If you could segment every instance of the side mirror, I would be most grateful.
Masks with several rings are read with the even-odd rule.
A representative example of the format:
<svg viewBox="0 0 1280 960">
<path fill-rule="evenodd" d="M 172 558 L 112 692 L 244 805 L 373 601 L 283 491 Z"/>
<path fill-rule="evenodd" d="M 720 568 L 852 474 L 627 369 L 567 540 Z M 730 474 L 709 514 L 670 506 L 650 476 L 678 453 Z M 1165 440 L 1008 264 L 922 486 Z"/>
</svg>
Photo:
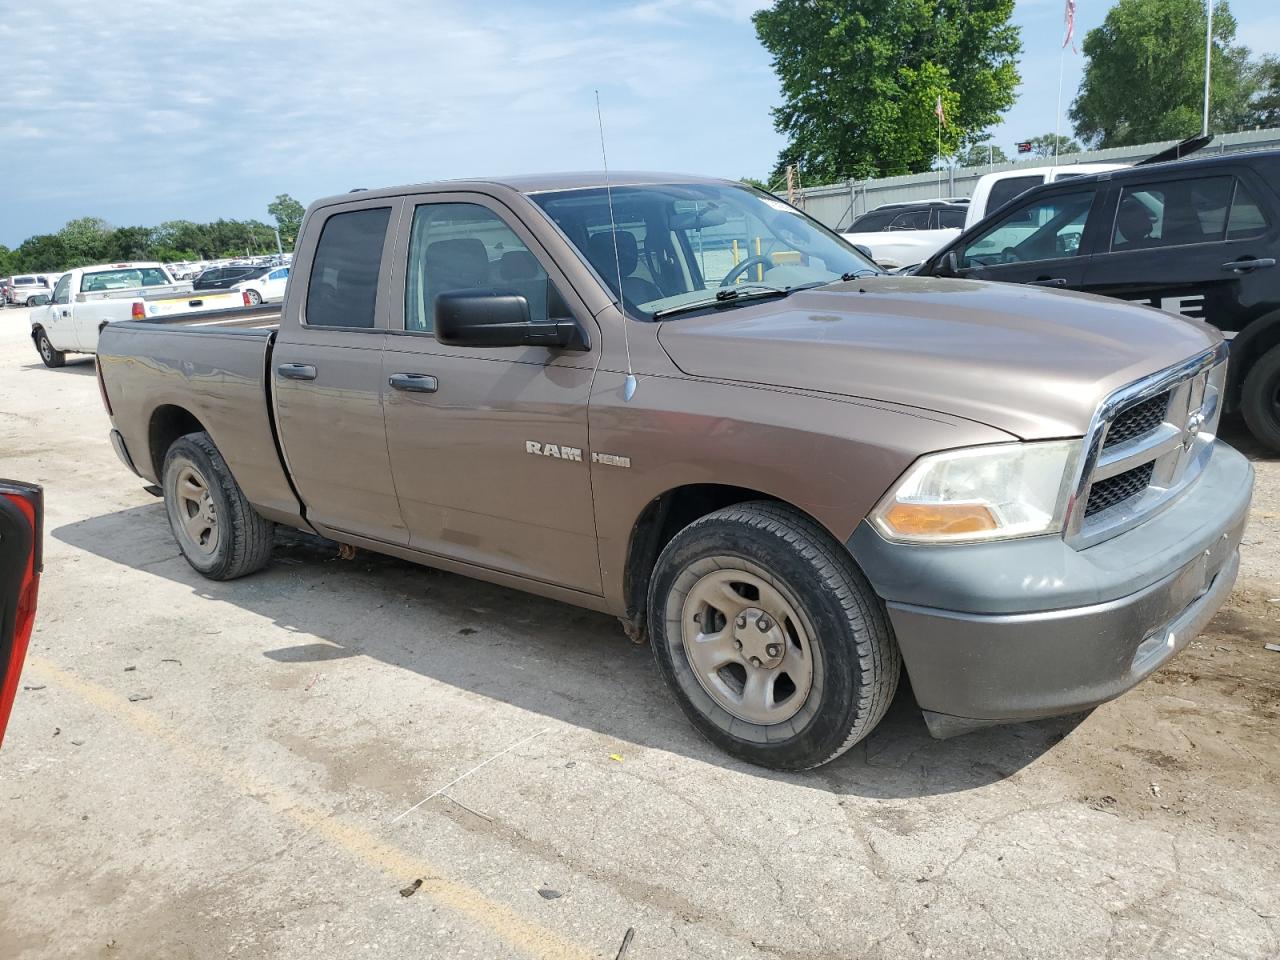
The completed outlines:
<svg viewBox="0 0 1280 960">
<path fill-rule="evenodd" d="M 517 293 L 488 290 L 460 290 L 437 295 L 435 302 L 435 331 L 438 342 L 449 345 L 484 347 L 520 346 L 540 346 L 580 351 L 589 350 L 589 343 L 585 333 L 574 319 L 531 321 L 528 300 Z"/>
<path fill-rule="evenodd" d="M 47 294 L 38 294 L 32 298 L 34 306 L 45 306 L 51 302 L 51 297 Z"/>
<path fill-rule="evenodd" d="M 865 258 L 873 263 L 876 262 L 872 251 L 867 246 L 860 244 L 854 244 L 854 249 Z"/>
</svg>

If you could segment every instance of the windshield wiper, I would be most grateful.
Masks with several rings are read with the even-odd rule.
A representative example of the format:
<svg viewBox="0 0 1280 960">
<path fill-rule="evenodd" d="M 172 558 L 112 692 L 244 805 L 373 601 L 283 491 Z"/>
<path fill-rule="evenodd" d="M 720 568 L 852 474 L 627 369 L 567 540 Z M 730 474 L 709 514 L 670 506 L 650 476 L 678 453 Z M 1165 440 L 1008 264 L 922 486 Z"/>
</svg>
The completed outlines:
<svg viewBox="0 0 1280 960">
<path fill-rule="evenodd" d="M 656 311 L 651 316 L 656 320 L 673 314 L 719 306 L 741 300 L 780 296 L 785 297 L 796 288 L 780 288 L 759 284 L 744 284 L 744 285 L 724 288 L 717 291 L 714 297 L 677 305 Z"/>
</svg>

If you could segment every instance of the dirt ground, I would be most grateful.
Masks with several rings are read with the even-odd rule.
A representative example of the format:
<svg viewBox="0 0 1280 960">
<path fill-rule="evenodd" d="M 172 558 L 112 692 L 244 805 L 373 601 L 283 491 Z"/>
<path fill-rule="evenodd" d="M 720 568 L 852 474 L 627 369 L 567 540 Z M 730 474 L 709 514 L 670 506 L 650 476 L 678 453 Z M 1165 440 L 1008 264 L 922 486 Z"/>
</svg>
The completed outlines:
<svg viewBox="0 0 1280 960">
<path fill-rule="evenodd" d="M 659 681 L 647 650 L 630 645 L 611 618 L 368 554 L 342 562 L 325 542 L 284 534 L 266 572 L 226 585 L 201 580 L 178 555 L 160 504 L 114 459 L 90 363 L 46 371 L 26 338 L 25 310 L 0 310 L 0 475 L 42 482 L 47 490 L 46 566 L 36 633 L 0 766 L 0 958 L 99 958 L 697 958 L 1269 958 L 1280 956 L 1280 660 L 1263 646 L 1280 635 L 1280 460 L 1263 454 L 1235 422 L 1223 431 L 1253 458 L 1259 480 L 1236 593 L 1202 638 L 1145 684 L 1087 716 L 994 728 L 942 743 L 930 740 L 906 689 L 879 730 L 839 761 L 807 775 L 775 775 L 728 759 L 697 738 Z"/>
</svg>

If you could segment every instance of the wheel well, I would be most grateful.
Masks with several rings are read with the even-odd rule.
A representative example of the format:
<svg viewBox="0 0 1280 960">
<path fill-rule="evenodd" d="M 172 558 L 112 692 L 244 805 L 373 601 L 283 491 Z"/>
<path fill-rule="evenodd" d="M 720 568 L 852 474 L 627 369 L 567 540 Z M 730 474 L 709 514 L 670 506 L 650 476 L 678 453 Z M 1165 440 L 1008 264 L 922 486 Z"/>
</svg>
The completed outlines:
<svg viewBox="0 0 1280 960">
<path fill-rule="evenodd" d="M 642 629 L 645 617 L 646 598 L 653 569 L 662 550 L 678 532 L 697 519 L 728 506 L 749 501 L 779 499 L 770 495 L 748 488 L 715 484 L 691 484 L 668 490 L 648 503 L 633 527 L 631 536 L 624 581 L 627 601 L 627 619 Z"/>
<path fill-rule="evenodd" d="M 175 405 L 164 405 L 157 408 L 152 415 L 149 428 L 149 450 L 156 478 L 160 481 L 165 457 L 170 446 L 179 438 L 190 433 L 204 431 L 204 427 L 189 411 Z"/>
<path fill-rule="evenodd" d="M 1242 331 L 1231 344 L 1230 357 L 1230 380 L 1228 390 L 1228 409 L 1239 407 L 1244 381 L 1253 365 L 1270 350 L 1280 345 L 1280 310 L 1254 320 Z"/>
</svg>

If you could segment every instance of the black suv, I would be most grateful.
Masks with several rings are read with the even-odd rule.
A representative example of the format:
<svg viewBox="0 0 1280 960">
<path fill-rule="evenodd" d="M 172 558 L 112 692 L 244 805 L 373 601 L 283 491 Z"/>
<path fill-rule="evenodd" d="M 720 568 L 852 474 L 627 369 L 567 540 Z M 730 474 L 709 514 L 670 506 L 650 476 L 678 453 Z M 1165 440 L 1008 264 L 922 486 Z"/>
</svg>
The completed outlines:
<svg viewBox="0 0 1280 960">
<path fill-rule="evenodd" d="M 922 230 L 952 228 L 963 228 L 967 211 L 967 200 L 929 200 L 925 201 L 886 204 L 866 213 L 855 220 L 843 233 L 868 233 L 895 230 Z"/>
<path fill-rule="evenodd" d="M 1146 165 L 1059 181 L 1029 190 L 987 216 L 927 260 L 917 271 L 918 275 L 1003 281 L 1079 290 L 1143 303 L 1163 310 L 1205 320 L 1219 328 L 1230 341 L 1231 363 L 1226 409 L 1240 409 L 1256 438 L 1280 453 L 1280 198 L 1280 151 L 1258 151 Z"/>
<path fill-rule="evenodd" d="M 205 270 L 193 282 L 193 290 L 228 289 L 241 282 L 259 277 L 274 268 L 270 267 L 247 265 L 234 265 L 232 266 L 216 267 Z"/>
</svg>

